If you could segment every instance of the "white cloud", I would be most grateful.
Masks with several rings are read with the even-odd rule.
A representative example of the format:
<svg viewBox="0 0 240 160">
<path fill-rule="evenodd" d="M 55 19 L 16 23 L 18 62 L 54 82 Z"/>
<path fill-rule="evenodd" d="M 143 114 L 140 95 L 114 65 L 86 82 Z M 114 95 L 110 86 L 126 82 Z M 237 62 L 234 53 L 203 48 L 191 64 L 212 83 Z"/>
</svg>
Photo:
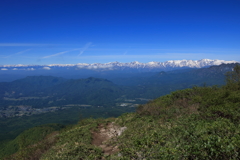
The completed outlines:
<svg viewBox="0 0 240 160">
<path fill-rule="evenodd" d="M 79 69 L 106 69 L 110 70 L 114 67 L 112 65 L 108 65 L 100 66 L 102 65 L 98 66 L 93 65 L 85 66 L 79 66 L 81 65 L 77 66 Z"/>
<path fill-rule="evenodd" d="M 51 68 L 49 67 L 44 67 L 41 69 L 47 70 L 51 70 Z"/>
<path fill-rule="evenodd" d="M 9 70 L 6 68 L 1 68 L 1 70 Z"/>
<path fill-rule="evenodd" d="M 164 53 L 146 54 L 144 55 L 140 54 L 131 54 L 122 55 L 124 54 L 106 55 L 87 55 L 81 56 L 81 61 L 84 61 L 90 63 L 95 63 L 100 62 L 104 63 L 116 61 L 123 62 L 128 62 L 135 61 L 144 62 L 157 61 L 162 62 L 170 60 L 179 60 L 183 59 L 190 60 L 211 59 L 216 59 L 231 60 L 240 61 L 239 56 L 238 54 L 219 54 L 217 55 L 213 53 L 207 53 L 209 52 L 203 53 L 205 52 L 193 53 L 178 53 L 174 52 L 176 53 Z M 77 57 L 77 59 L 80 59 L 80 57 Z"/>
</svg>

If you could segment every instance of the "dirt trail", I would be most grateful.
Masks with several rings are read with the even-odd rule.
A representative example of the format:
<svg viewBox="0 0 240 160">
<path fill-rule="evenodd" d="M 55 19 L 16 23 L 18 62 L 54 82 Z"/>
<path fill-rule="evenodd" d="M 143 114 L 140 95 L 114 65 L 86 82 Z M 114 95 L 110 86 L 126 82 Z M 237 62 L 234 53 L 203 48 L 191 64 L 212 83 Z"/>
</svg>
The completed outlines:
<svg viewBox="0 0 240 160">
<path fill-rule="evenodd" d="M 116 126 L 113 122 L 105 126 L 103 125 L 99 125 L 98 129 L 100 129 L 97 132 L 93 132 L 92 134 L 93 138 L 92 144 L 101 147 L 105 155 L 108 155 L 113 154 L 119 151 L 119 150 L 117 145 L 113 145 L 110 143 L 106 143 L 110 140 L 114 140 L 114 138 L 121 135 L 124 130 L 126 130 L 126 127 L 120 127 Z"/>
</svg>

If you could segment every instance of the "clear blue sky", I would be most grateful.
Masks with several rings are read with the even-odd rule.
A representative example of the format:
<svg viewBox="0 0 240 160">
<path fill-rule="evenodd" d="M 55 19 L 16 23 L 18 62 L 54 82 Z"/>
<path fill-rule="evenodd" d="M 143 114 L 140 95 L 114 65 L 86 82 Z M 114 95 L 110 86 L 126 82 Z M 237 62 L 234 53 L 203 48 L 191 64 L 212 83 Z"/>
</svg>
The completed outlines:
<svg viewBox="0 0 240 160">
<path fill-rule="evenodd" d="M 240 0 L 0 0 L 0 65 L 7 64 L 50 64 L 103 63 L 115 61 L 124 62 L 138 61 L 141 62 L 174 60 L 189 59 L 197 60 L 206 58 L 211 59 L 233 60 L 240 61 Z"/>
</svg>

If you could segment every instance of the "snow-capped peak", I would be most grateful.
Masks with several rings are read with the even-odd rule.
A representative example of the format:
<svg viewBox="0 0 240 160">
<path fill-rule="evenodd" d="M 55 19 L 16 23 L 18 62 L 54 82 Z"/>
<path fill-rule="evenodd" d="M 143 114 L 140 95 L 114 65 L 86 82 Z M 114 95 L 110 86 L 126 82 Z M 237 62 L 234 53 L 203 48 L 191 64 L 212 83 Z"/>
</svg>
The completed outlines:
<svg viewBox="0 0 240 160">
<path fill-rule="evenodd" d="M 146 63 L 142 63 L 137 61 L 127 63 L 123 63 L 115 61 L 116 62 L 102 63 L 94 63 L 90 64 L 86 63 L 70 64 L 60 64 L 40 65 L 20 65 L 22 64 L 16 65 L 4 65 L 0 66 L 0 70 L 4 71 L 11 70 L 15 70 L 19 69 L 24 70 L 32 70 L 36 68 L 40 69 L 51 70 L 52 67 L 75 67 L 78 69 L 83 69 L 81 68 L 88 69 L 105 69 L 103 70 L 109 69 L 111 70 L 116 69 L 120 69 L 122 70 L 127 68 L 138 69 L 153 70 L 151 69 L 164 70 L 175 69 L 187 67 L 188 68 L 199 68 L 206 67 L 214 65 L 226 64 L 231 63 L 238 63 L 235 61 L 216 60 L 206 59 L 203 59 L 199 60 L 171 60 L 164 62 L 158 62 L 154 61 Z"/>
</svg>

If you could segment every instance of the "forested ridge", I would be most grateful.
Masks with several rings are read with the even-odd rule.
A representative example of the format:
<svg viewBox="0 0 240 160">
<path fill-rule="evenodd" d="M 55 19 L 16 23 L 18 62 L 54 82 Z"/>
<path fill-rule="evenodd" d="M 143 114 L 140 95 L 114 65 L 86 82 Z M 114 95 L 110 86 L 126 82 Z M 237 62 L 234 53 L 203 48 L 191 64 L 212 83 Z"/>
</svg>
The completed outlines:
<svg viewBox="0 0 240 160">
<path fill-rule="evenodd" d="M 12 155 L 8 155 L 5 159 L 210 159 L 239 159 L 240 155 L 240 66 L 236 65 L 233 71 L 226 74 L 226 85 L 222 86 L 195 86 L 189 89 L 179 90 L 153 100 L 146 104 L 140 105 L 135 113 L 125 113 L 117 118 L 99 119 L 81 119 L 78 124 L 65 127 L 58 125 L 49 125 L 36 127 L 24 132 L 11 142 L 19 146 L 16 153 Z M 102 128 L 108 129 L 111 123 L 116 126 L 126 128 L 122 134 L 114 137 L 103 144 L 106 146 L 114 146 L 118 149 L 114 152 L 106 153 L 101 147 L 93 144 L 93 134 L 100 133 Z M 40 137 L 38 133 L 44 133 Z"/>
</svg>

